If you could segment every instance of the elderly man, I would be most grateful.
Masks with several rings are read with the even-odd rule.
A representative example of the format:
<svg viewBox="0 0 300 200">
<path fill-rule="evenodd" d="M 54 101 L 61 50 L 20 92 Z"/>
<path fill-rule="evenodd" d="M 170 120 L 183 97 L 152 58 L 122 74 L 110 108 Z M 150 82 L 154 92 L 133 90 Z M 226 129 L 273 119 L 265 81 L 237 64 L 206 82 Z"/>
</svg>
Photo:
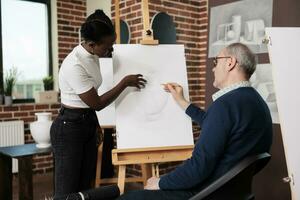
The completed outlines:
<svg viewBox="0 0 300 200">
<path fill-rule="evenodd" d="M 218 56 L 214 58 L 214 81 L 213 85 L 220 90 L 212 96 L 213 102 L 206 112 L 185 100 L 183 96 L 183 91 L 181 86 L 175 83 L 171 83 L 165 84 L 165 90 L 171 93 L 174 99 L 185 111 L 192 119 L 200 125 L 201 129 L 201 134 L 199 139 L 196 144 L 191 158 L 187 160 L 173 171 L 159 178 L 154 177 L 150 178 L 144 190 L 130 192 L 120 197 L 120 199 L 156 199 L 188 199 L 200 191 L 204 184 L 210 183 L 224 174 L 245 157 L 269 151 L 272 143 L 272 123 L 269 109 L 264 101 L 261 97 L 250 85 L 249 80 L 256 67 L 255 56 L 245 45 L 238 43 L 234 43 L 223 49 Z"/>
</svg>

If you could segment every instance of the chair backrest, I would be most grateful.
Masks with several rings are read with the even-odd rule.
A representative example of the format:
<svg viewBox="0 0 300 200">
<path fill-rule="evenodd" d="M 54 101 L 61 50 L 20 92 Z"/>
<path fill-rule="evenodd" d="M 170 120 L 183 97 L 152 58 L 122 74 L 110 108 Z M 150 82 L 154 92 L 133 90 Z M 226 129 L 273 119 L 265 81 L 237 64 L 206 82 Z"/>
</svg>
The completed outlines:
<svg viewBox="0 0 300 200">
<path fill-rule="evenodd" d="M 202 200 L 207 199 L 211 200 L 222 199 L 226 199 L 243 200 L 254 199 L 251 191 L 252 177 L 262 169 L 266 166 L 271 157 L 270 153 L 262 153 L 262 154 L 251 156 L 244 159 L 222 176 L 210 184 L 189 200 Z"/>
</svg>

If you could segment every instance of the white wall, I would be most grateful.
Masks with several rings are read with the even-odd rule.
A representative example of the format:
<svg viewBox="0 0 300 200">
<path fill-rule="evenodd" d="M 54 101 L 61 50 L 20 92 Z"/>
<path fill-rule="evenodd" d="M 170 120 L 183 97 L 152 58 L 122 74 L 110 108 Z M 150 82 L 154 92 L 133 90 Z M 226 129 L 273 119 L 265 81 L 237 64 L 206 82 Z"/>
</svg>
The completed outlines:
<svg viewBox="0 0 300 200">
<path fill-rule="evenodd" d="M 102 9 L 105 13 L 107 16 L 111 18 L 111 0 L 87 0 L 87 16 L 91 14 L 96 10 L 94 9 Z"/>
</svg>

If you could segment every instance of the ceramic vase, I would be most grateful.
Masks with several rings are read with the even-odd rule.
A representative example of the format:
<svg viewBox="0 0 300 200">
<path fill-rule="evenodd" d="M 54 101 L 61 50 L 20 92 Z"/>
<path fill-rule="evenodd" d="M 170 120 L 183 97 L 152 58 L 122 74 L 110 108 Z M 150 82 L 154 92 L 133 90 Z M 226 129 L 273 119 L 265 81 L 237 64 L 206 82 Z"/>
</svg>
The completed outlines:
<svg viewBox="0 0 300 200">
<path fill-rule="evenodd" d="M 37 148 L 46 148 L 51 146 L 50 139 L 50 128 L 52 123 L 51 118 L 52 113 L 50 112 L 41 112 L 39 113 L 35 113 L 35 114 L 37 117 L 37 121 L 30 123 L 30 128 L 31 134 L 33 138 L 37 144 Z"/>
</svg>

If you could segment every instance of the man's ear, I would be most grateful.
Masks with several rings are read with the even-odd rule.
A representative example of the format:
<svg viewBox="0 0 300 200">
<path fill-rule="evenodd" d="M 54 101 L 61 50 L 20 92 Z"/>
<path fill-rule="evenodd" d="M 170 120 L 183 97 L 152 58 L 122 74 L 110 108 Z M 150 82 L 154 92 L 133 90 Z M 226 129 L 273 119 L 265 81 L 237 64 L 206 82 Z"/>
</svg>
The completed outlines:
<svg viewBox="0 0 300 200">
<path fill-rule="evenodd" d="M 230 57 L 227 62 L 228 62 L 228 66 L 227 64 L 228 68 L 227 66 L 228 71 L 232 71 L 235 67 L 237 63 L 237 59 L 234 57 Z"/>
</svg>

